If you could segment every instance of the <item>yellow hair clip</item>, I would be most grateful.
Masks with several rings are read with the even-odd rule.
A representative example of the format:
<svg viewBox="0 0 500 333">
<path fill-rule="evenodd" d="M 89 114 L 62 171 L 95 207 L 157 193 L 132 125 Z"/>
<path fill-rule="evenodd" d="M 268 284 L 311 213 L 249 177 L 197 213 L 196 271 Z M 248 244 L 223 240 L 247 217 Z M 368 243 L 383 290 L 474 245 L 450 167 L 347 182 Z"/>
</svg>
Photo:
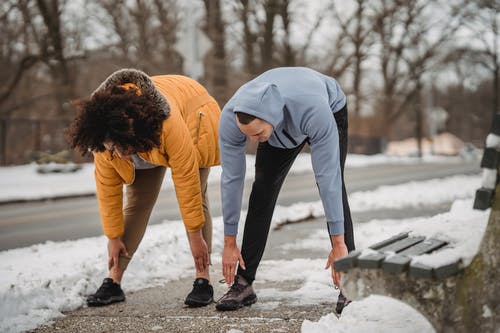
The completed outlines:
<svg viewBox="0 0 500 333">
<path fill-rule="evenodd" d="M 123 88 L 127 90 L 131 90 L 131 89 L 135 91 L 138 96 L 142 95 L 142 93 L 141 91 L 136 84 L 132 83 L 124 83 L 126 84 L 119 85 L 117 86 Z"/>
</svg>

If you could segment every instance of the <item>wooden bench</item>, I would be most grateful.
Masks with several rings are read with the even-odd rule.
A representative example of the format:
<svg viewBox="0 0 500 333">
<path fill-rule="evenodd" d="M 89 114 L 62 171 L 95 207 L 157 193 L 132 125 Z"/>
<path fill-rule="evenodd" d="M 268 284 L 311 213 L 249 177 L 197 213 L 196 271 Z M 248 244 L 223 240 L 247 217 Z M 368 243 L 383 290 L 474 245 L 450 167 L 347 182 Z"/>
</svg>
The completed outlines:
<svg viewBox="0 0 500 333">
<path fill-rule="evenodd" d="M 370 251 L 363 251 L 353 251 L 347 256 L 335 262 L 335 269 L 341 271 L 345 272 L 353 268 L 368 269 L 381 269 L 388 273 L 402 273 L 406 272 L 411 276 L 415 278 L 433 278 L 442 279 L 457 274 L 460 270 L 460 261 L 437 267 L 431 267 L 415 263 L 411 263 L 413 257 L 434 252 L 447 245 L 447 242 L 441 240 L 430 238 L 425 238 L 424 236 L 410 237 L 408 233 L 402 233 L 381 242 L 375 244 L 369 247 Z"/>
<path fill-rule="evenodd" d="M 425 266 L 411 261 L 414 256 L 437 253 L 447 246 L 446 242 L 438 239 L 429 239 L 417 236 L 411 236 L 407 233 L 396 235 L 382 242 L 370 246 L 368 250 L 351 252 L 348 256 L 336 261 L 334 265 L 335 269 L 346 273 L 343 282 L 342 288 L 345 295 L 354 299 L 372 294 L 387 295 L 401 300 L 418 310 L 431 322 L 437 332 L 500 332 L 500 194 L 500 186 L 498 182 L 498 170 L 500 158 L 500 115 L 496 115 L 481 164 L 483 171 L 483 179 L 482 186 L 476 193 L 474 208 L 483 210 L 491 207 L 488 223 L 478 252 L 466 267 L 460 259 L 443 266 L 433 267 Z M 494 177 L 492 185 L 492 172 Z"/>
</svg>

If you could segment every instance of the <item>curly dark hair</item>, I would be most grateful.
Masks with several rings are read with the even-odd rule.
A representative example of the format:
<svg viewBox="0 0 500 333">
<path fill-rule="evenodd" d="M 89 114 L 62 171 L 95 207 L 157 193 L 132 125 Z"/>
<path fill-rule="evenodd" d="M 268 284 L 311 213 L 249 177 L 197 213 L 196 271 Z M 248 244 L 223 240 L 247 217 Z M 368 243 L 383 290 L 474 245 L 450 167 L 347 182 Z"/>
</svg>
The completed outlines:
<svg viewBox="0 0 500 333">
<path fill-rule="evenodd" d="M 160 145 L 160 137 L 163 121 L 168 116 L 147 96 L 137 94 L 135 90 L 114 86 L 95 93 L 89 98 L 76 101 L 74 105 L 78 108 L 77 114 L 67 130 L 67 138 L 71 147 L 84 155 L 90 151 L 97 152 L 102 152 L 106 149 L 103 144 L 106 141 L 110 141 L 125 149 L 131 148 L 137 152 L 144 152 Z"/>
</svg>

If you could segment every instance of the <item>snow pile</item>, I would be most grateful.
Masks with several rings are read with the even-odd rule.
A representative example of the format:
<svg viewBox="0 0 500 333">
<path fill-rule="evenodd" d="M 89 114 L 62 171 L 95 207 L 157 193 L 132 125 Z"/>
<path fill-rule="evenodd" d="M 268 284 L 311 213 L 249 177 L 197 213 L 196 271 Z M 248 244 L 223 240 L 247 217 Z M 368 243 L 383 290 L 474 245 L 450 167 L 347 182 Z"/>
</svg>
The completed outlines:
<svg viewBox="0 0 500 333">
<path fill-rule="evenodd" d="M 394 186 L 381 186 L 374 191 L 356 192 L 349 196 L 349 202 L 352 211 L 358 212 L 363 211 L 410 207 L 420 207 L 436 205 L 460 199 L 469 198 L 473 197 L 476 191 L 480 187 L 481 181 L 481 176 L 470 176 L 460 175 L 437 179 L 416 182 L 414 181 Z"/>
<path fill-rule="evenodd" d="M 432 326 L 423 315 L 408 305 L 398 300 L 384 296 L 372 295 L 362 300 L 350 303 L 344 310 L 341 317 L 337 318 L 333 313 L 323 317 L 317 322 L 306 320 L 302 323 L 301 333 L 324 333 L 328 332 L 349 333 L 356 333 L 377 332 L 392 333 L 401 332 L 410 333 L 435 332 Z"/>
<path fill-rule="evenodd" d="M 107 275 L 107 261 L 106 238 L 102 236 L 63 242 L 48 242 L 30 247 L 0 252 L 0 315 L 0 332 L 17 332 L 35 328 L 39 325 L 62 315 L 61 311 L 70 311 L 85 305 L 85 297 L 95 291 Z M 192 258 L 184 228 L 180 227 L 182 221 L 177 221 L 149 226 L 139 249 L 136 254 L 123 279 L 122 283 L 127 292 L 163 284 L 169 281 L 193 274 Z M 222 235 L 222 222 L 220 218 L 214 218 L 214 235 Z M 215 237 L 213 241 L 214 252 L 220 253 L 222 245 L 222 237 Z"/>
<path fill-rule="evenodd" d="M 83 164 L 82 169 L 73 173 L 59 173 L 39 174 L 37 171 L 38 165 L 34 163 L 33 164 L 11 167 L 0 167 L 0 185 L 2 189 L 0 192 L 0 202 L 6 202 L 16 200 L 33 200 L 59 197 L 68 195 L 82 195 L 91 193 L 95 193 L 94 168 L 94 164 Z"/>
<path fill-rule="evenodd" d="M 352 193 L 349 197 L 349 203 L 352 212 L 374 211 L 388 209 L 402 209 L 412 207 L 420 207 L 436 205 L 453 202 L 458 199 L 472 198 L 479 187 L 481 182 L 481 177 L 476 175 L 470 176 L 462 175 L 417 182 L 410 182 L 397 185 L 386 186 L 382 186 L 372 191 L 363 191 Z M 273 227 L 278 228 L 283 224 L 296 222 L 311 218 L 315 218 L 324 217 L 324 210 L 321 201 L 305 203 L 300 202 L 290 207 L 276 206 L 273 218 Z"/>
</svg>

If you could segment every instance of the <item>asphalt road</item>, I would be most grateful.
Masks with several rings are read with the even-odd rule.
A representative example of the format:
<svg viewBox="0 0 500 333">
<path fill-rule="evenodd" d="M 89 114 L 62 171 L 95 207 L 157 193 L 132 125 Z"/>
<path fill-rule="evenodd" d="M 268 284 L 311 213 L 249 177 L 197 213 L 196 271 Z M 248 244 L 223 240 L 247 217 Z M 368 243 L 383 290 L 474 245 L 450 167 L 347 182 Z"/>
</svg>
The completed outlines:
<svg viewBox="0 0 500 333">
<path fill-rule="evenodd" d="M 47 241 L 57 241 L 70 240 L 102 234 L 99 219 L 96 197 L 83 197 L 77 198 L 7 204 L 0 205 L 0 250 L 4 250 L 27 246 Z M 352 192 L 373 189 L 381 185 L 391 185 L 410 181 L 444 177 L 456 174 L 473 173 L 480 173 L 479 161 L 458 163 L 425 163 L 409 165 L 380 165 L 346 169 L 346 181 L 348 192 Z M 289 175 L 284 185 L 278 200 L 278 205 L 290 205 L 300 201 L 304 202 L 317 201 L 319 197 L 314 178 L 311 172 Z M 180 220 L 180 215 L 173 190 L 166 190 L 161 192 L 150 221 L 151 225 L 166 220 Z M 221 212 L 219 184 L 209 184 L 209 195 L 211 202 L 211 208 L 213 216 L 219 216 Z M 252 181 L 248 181 L 245 187 L 245 198 L 249 195 Z M 246 208 L 247 200 L 245 199 L 242 206 Z"/>
</svg>

